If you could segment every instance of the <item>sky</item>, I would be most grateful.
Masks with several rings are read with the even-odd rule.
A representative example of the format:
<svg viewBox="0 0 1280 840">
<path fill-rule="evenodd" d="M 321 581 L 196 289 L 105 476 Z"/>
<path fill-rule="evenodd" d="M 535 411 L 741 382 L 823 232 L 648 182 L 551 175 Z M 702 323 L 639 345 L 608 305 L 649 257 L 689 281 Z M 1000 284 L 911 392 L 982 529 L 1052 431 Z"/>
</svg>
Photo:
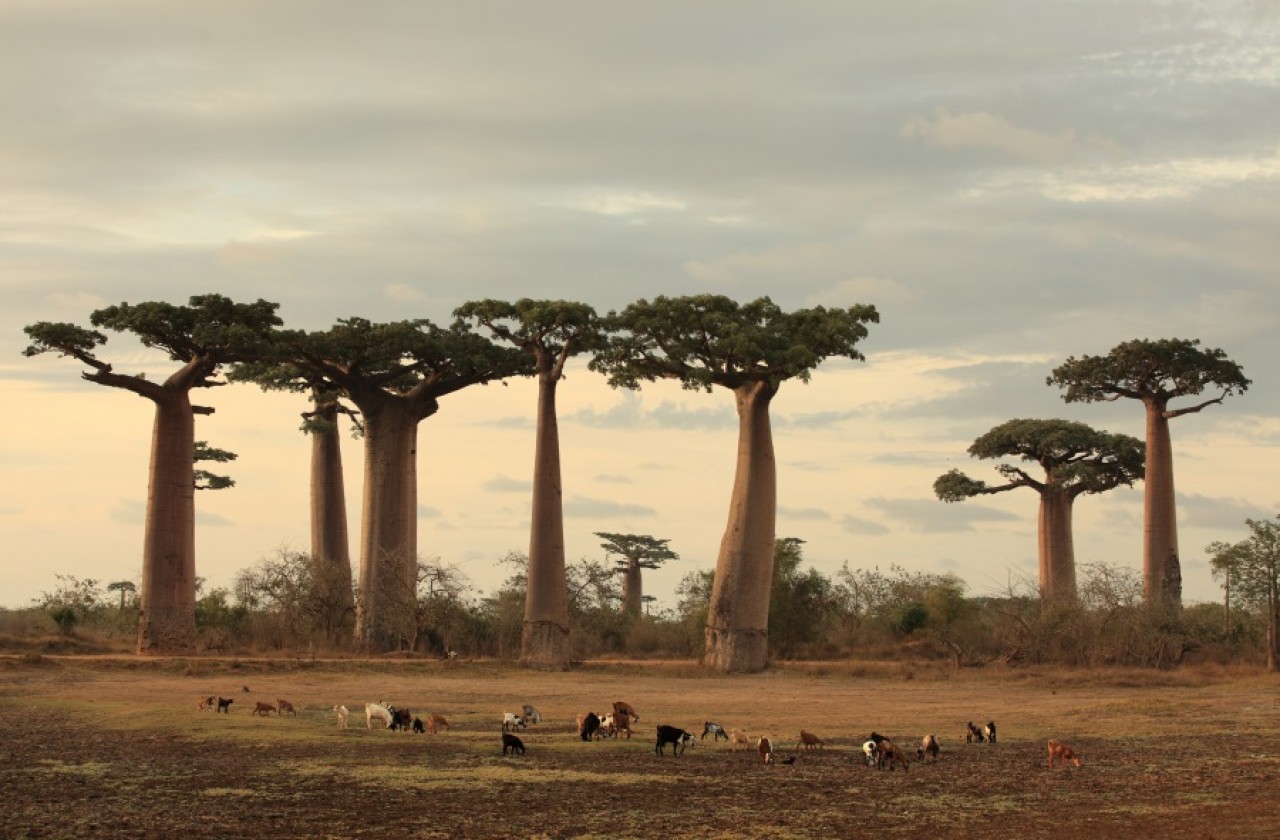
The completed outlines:
<svg viewBox="0 0 1280 840">
<path fill-rule="evenodd" d="M 724 294 L 742 302 L 766 295 L 785 309 L 874 304 L 882 317 L 861 345 L 865 361 L 827 360 L 807 384 L 787 382 L 772 405 L 779 480 L 777 535 L 803 538 L 806 562 L 831 576 L 843 566 L 957 574 L 974 595 L 998 594 L 1035 579 L 1037 500 L 1029 489 L 944 505 L 931 483 L 952 467 L 995 483 L 994 464 L 965 454 L 974 439 L 1009 418 L 1065 418 L 1141 438 L 1144 412 L 1133 402 L 1070 406 L 1044 380 L 1057 363 L 1135 339 L 1188 338 L 1225 351 L 1253 382 L 1247 393 L 1172 423 L 1186 600 L 1219 600 L 1204 546 L 1245 538 L 1244 520 L 1280 513 L 1280 396 L 1275 373 L 1280 256 L 1280 6 L 1268 2 L 905 0 L 855 2 L 236 2 L 9 0 L 0 5 L 0 390 L 6 409 L 0 444 L 0 606 L 25 607 L 65 575 L 107 581 L 139 578 L 152 409 L 142 398 L 81 381 L 78 363 L 51 355 L 25 359 L 23 326 L 43 320 L 87 324 L 94 308 L 216 292 L 240 301 L 271 300 L 289 327 L 324 329 L 340 318 L 450 320 L 456 306 L 475 298 L 580 300 L 606 312 L 655 295 Z M 598 530 L 664 537 L 681 558 L 646 576 L 646 592 L 671 607 L 681 577 L 713 566 L 726 522 L 736 443 L 732 396 L 660 384 L 619 392 L 579 361 L 561 385 L 559 401 L 568 560 L 603 559 Z M 496 558 L 527 549 L 535 392 L 526 380 L 459 391 L 419 428 L 419 553 L 463 572 L 478 595 L 493 591 L 509 572 Z M 237 453 L 234 489 L 198 494 L 197 571 L 213 588 L 277 552 L 308 550 L 307 441 L 299 431 L 300 398 L 231 385 L 198 395 L 217 412 L 198 419 L 197 438 Z M 1141 569 L 1141 484 L 1076 502 L 1076 561 Z M 173 365 L 115 333 L 99 355 L 122 370 L 161 376 Z M 346 438 L 344 453 L 354 554 L 361 502 L 361 442 Z"/>
</svg>

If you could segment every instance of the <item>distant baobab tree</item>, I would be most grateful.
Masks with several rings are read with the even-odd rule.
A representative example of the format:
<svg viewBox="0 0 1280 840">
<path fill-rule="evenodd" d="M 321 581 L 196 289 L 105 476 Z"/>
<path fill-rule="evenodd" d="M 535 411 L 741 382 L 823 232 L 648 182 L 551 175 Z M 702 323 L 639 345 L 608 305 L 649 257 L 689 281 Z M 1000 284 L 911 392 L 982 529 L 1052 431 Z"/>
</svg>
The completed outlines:
<svg viewBox="0 0 1280 840">
<path fill-rule="evenodd" d="M 467 303 L 455 310 L 455 316 L 483 326 L 495 340 L 515 347 L 531 359 L 538 390 L 526 601 L 522 631 L 521 660 L 529 666 L 558 669 L 567 668 L 572 660 L 563 522 L 563 494 L 556 396 L 569 358 L 599 348 L 604 334 L 595 310 L 587 304 L 558 300 L 534 300 L 525 298 L 512 303 L 488 299 Z"/>
<path fill-rule="evenodd" d="M 1170 420 L 1223 402 L 1227 396 L 1245 393 L 1250 383 L 1239 365 L 1227 358 L 1221 349 L 1200 349 L 1200 340 L 1168 339 L 1160 340 L 1133 340 L 1117 345 L 1105 356 L 1071 357 L 1052 371 L 1046 382 L 1064 389 L 1065 402 L 1113 401 L 1124 398 L 1140 401 L 1146 410 L 1146 453 L 1144 491 L 1144 539 L 1143 558 L 1145 599 L 1149 604 L 1164 603 L 1177 607 L 1181 602 L 1181 566 L 1179 556 Z M 1218 396 L 1180 409 L 1169 406 L 1173 399 L 1201 395 L 1207 389 L 1218 390 Z"/>
<path fill-rule="evenodd" d="M 939 477 L 934 484 L 935 494 L 944 502 L 956 502 L 979 495 L 994 494 L 1027 487 L 1039 494 L 1038 545 L 1040 588 L 1042 600 L 1074 599 L 1076 592 L 1073 523 L 1073 505 L 1082 494 L 1105 492 L 1119 486 L 1131 486 L 1143 473 L 1144 443 L 1130 436 L 1097 431 L 1082 423 L 1063 420 L 1014 419 L 1001 424 L 975 440 L 968 450 L 971 456 L 983 459 L 1015 458 L 1039 464 L 1044 476 L 1037 478 L 1015 464 L 999 463 L 995 468 L 1005 481 L 990 485 L 954 469 Z"/>
</svg>

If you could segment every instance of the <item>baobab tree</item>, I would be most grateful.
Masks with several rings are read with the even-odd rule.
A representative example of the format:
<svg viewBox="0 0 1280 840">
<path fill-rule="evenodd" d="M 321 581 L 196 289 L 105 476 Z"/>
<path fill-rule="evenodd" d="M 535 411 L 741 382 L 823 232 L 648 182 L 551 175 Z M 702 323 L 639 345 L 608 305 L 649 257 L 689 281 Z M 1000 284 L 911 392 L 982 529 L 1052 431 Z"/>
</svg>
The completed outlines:
<svg viewBox="0 0 1280 840">
<path fill-rule="evenodd" d="M 355 608 L 345 490 L 345 478 L 339 435 L 339 418 L 344 415 L 354 422 L 355 435 L 363 434 L 358 414 L 343 403 L 341 392 L 328 387 L 321 373 L 287 360 L 285 348 L 290 346 L 288 338 L 282 337 L 270 359 L 233 366 L 228 372 L 228 380 L 254 383 L 266 390 L 279 390 L 309 394 L 312 408 L 302 413 L 301 429 L 310 439 L 309 500 L 310 526 L 309 581 L 316 589 L 312 596 L 323 606 L 321 619 L 328 641 L 333 643 L 352 635 Z"/>
<path fill-rule="evenodd" d="M 612 334 L 606 347 L 593 358 L 592 368 L 606 374 L 612 387 L 638 388 L 641 382 L 672 378 L 687 389 L 708 391 L 717 386 L 733 392 L 739 420 L 736 468 L 726 529 L 720 546 L 705 636 L 705 663 L 721 671 L 759 671 L 768 664 L 767 632 L 776 520 L 776 471 L 769 408 L 782 383 L 791 378 L 808 381 L 814 368 L 831 355 L 863 360 L 855 345 L 867 336 L 867 324 L 880 320 L 874 306 L 858 305 L 845 309 L 810 308 L 786 313 L 766 297 L 742 305 L 719 294 L 637 301 L 606 320 Z"/>
<path fill-rule="evenodd" d="M 1130 486 L 1143 474 L 1144 443 L 1130 436 L 1094 430 L 1086 424 L 1063 420 L 1015 419 L 1002 424 L 976 439 L 967 451 L 971 456 L 983 459 L 1015 458 L 1039 464 L 1044 476 L 1038 480 L 1016 464 L 1000 463 L 995 468 L 1005 482 L 992 485 L 953 469 L 936 479 L 934 491 L 943 502 L 956 502 L 979 495 L 994 494 L 1027 487 L 1039 495 L 1038 549 L 1040 589 L 1043 601 L 1076 598 L 1073 528 L 1073 509 L 1076 499 L 1083 494 L 1104 492 L 1123 485 Z"/>
<path fill-rule="evenodd" d="M 642 569 L 656 569 L 669 560 L 679 560 L 679 555 L 668 547 L 669 540 L 643 535 L 595 532 L 595 536 L 605 540 L 601 544 L 608 556 L 613 558 L 616 572 L 623 578 L 622 597 L 624 613 L 637 618 L 642 612 L 644 601 L 642 578 Z"/>
<path fill-rule="evenodd" d="M 359 410 L 364 431 L 364 492 L 355 637 L 358 644 L 370 650 L 391 651 L 412 634 L 417 564 L 417 424 L 439 411 L 439 399 L 470 386 L 531 372 L 527 356 L 516 349 L 502 348 L 471 332 L 460 320 L 445 329 L 423 319 L 384 323 L 353 318 L 340 320 L 331 330 L 309 333 L 291 332 L 280 340 L 271 362 L 279 368 L 271 377 L 260 377 L 247 370 L 245 377 L 267 388 L 290 379 L 290 369 L 307 388 L 322 382 L 324 388 L 344 394 Z"/>
<path fill-rule="evenodd" d="M 1167 339 L 1159 340 L 1133 340 L 1117 345 L 1105 356 L 1070 357 L 1047 377 L 1046 382 L 1064 389 L 1065 402 L 1093 402 L 1132 399 L 1142 402 L 1146 413 L 1143 551 L 1144 596 L 1148 604 L 1164 604 L 1177 608 L 1181 602 L 1181 572 L 1177 531 L 1173 460 L 1169 421 L 1223 402 L 1227 396 L 1244 393 L 1250 383 L 1239 366 L 1218 349 L 1201 349 L 1199 340 Z M 1218 390 L 1217 397 L 1179 408 L 1169 406 L 1177 398 L 1198 396 L 1208 389 Z"/>
<path fill-rule="evenodd" d="M 186 307 L 160 302 L 115 305 L 94 311 L 89 317 L 93 326 L 136 335 L 145 346 L 161 350 L 181 366 L 164 380 L 151 380 L 143 374 L 122 374 L 98 357 L 98 348 L 107 341 L 102 333 L 67 323 L 40 322 L 24 328 L 32 343 L 24 352 L 28 357 L 50 352 L 73 358 L 91 369 L 82 373 L 84 380 L 134 393 L 154 403 L 155 409 L 145 522 L 137 653 L 142 654 L 180 654 L 195 650 L 195 586 L 194 494 L 196 490 L 194 416 L 212 414 L 215 409 L 191 403 L 191 391 L 226 384 L 215 378 L 225 364 L 254 359 L 265 352 L 281 322 L 275 313 L 278 305 L 261 300 L 251 304 L 239 304 L 217 294 L 193 296 Z"/>
<path fill-rule="evenodd" d="M 526 603 L 521 646 L 521 660 L 529 666 L 560 669 L 568 667 L 572 658 L 569 636 L 570 632 L 563 525 L 563 502 L 556 394 L 569 358 L 598 348 L 604 336 L 595 310 L 586 304 L 563 301 L 521 299 L 514 303 L 488 299 L 465 304 L 453 313 L 486 328 L 495 339 L 513 346 L 531 358 L 538 387 Z"/>
</svg>

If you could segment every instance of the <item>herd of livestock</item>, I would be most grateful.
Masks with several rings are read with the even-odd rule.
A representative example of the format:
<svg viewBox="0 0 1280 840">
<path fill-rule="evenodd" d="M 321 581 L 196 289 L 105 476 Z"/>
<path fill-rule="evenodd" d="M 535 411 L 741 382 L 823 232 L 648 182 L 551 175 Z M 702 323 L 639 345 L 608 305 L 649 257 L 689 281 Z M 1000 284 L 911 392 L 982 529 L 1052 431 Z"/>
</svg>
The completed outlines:
<svg viewBox="0 0 1280 840">
<path fill-rule="evenodd" d="M 687 730 L 666 724 L 656 726 L 655 754 L 664 755 L 669 745 L 673 756 L 682 755 L 688 747 L 698 744 L 710 735 L 714 744 L 723 738 L 735 750 L 751 750 L 752 740 L 743 729 L 727 729 L 716 722 L 705 721 L 700 737 Z M 385 702 L 364 704 L 366 729 L 383 728 L 408 732 L 438 734 L 451 725 L 442 715 L 431 713 L 424 718 Z M 612 704 L 612 711 L 602 715 L 593 711 L 576 716 L 576 733 L 583 742 L 619 737 L 632 738 L 632 724 L 640 722 L 640 715 L 629 703 L 618 701 Z M 525 703 L 519 712 L 504 712 L 500 723 L 503 755 L 525 755 L 526 747 L 518 732 L 543 723 L 543 716 L 536 707 Z M 906 772 L 910 761 L 902 746 L 873 731 L 862 745 L 862 760 L 869 766 L 892 770 L 899 766 Z M 1079 768 L 1082 760 L 1071 747 L 1056 740 L 1048 740 L 1049 768 L 1070 763 Z M 791 754 L 777 759 L 778 763 L 793 764 L 800 750 L 825 749 L 825 741 L 811 732 L 801 729 Z M 967 743 L 997 744 L 997 728 L 994 720 L 981 727 L 970 721 L 963 737 Z M 288 700 L 277 699 L 275 703 L 256 701 L 252 713 L 261 716 L 296 716 L 296 709 Z M 925 734 L 915 748 L 915 758 L 922 762 L 937 761 L 941 750 L 939 740 L 935 734 Z M 781 742 L 767 736 L 758 736 L 753 743 L 761 761 L 767 765 L 775 763 L 775 748 L 784 748 L 791 741 Z M 234 699 L 210 696 L 200 700 L 199 710 L 230 714 Z M 332 707 L 339 728 L 348 728 L 350 712 L 345 705 L 336 705 Z"/>
</svg>

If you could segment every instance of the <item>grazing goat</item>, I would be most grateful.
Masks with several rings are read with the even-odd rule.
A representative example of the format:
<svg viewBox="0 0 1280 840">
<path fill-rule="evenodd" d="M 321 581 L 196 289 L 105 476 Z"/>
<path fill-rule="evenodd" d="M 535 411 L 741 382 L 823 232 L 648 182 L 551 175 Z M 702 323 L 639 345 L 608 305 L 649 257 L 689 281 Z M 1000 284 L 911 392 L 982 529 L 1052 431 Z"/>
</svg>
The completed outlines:
<svg viewBox="0 0 1280 840">
<path fill-rule="evenodd" d="M 595 734 L 600 729 L 601 723 L 600 718 L 593 712 L 589 712 L 584 716 L 579 716 L 578 726 L 580 739 L 585 742 L 590 742 Z"/>
<path fill-rule="evenodd" d="M 722 738 L 729 741 L 729 736 L 721 725 L 711 722 L 704 722 L 704 730 L 699 740 L 705 739 L 707 734 L 713 734 L 713 743 Z"/>
<path fill-rule="evenodd" d="M 393 724 L 392 712 L 386 707 L 382 705 L 373 703 L 369 703 L 365 705 L 366 719 L 366 725 L 367 729 L 372 729 L 372 722 L 375 718 L 380 721 L 388 728 Z"/>
<path fill-rule="evenodd" d="M 508 712 L 505 711 L 502 724 L 502 732 L 508 732 L 517 729 L 526 729 L 526 724 L 524 718 L 519 714 Z"/>
<path fill-rule="evenodd" d="M 229 714 L 230 705 L 235 701 L 232 699 L 226 699 L 219 697 L 217 699 L 217 706 L 214 713 L 221 712 Z"/>
<path fill-rule="evenodd" d="M 287 712 L 296 717 L 296 711 L 294 706 L 289 701 L 282 699 L 278 699 L 277 702 L 278 710 L 278 714 L 282 716 Z"/>
<path fill-rule="evenodd" d="M 773 763 L 773 748 L 771 740 L 767 737 L 763 736 L 758 739 L 757 749 L 763 763 L 767 765 Z"/>
<path fill-rule="evenodd" d="M 213 710 L 216 706 L 216 702 L 217 698 L 210 696 L 210 697 L 202 699 L 198 705 L 198 710 L 205 711 Z"/>
<path fill-rule="evenodd" d="M 615 701 L 613 704 L 613 709 L 615 713 L 625 713 L 632 722 L 639 722 L 640 717 L 631 705 L 622 701 Z"/>
<path fill-rule="evenodd" d="M 517 754 L 524 755 L 526 750 L 522 740 L 516 735 L 506 732 L 502 732 L 503 751 L 503 755 L 512 754 Z"/>
<path fill-rule="evenodd" d="M 749 749 L 750 745 L 749 738 L 745 730 L 734 729 L 727 736 L 732 749 L 736 751 L 740 748 L 744 748 Z"/>
<path fill-rule="evenodd" d="M 900 748 L 889 739 L 882 736 L 873 731 L 870 736 L 870 740 L 876 744 L 878 757 L 877 766 L 881 769 L 887 767 L 892 771 L 896 762 L 901 764 L 905 772 L 909 766 L 905 755 Z"/>
<path fill-rule="evenodd" d="M 796 743 L 795 751 L 798 750 L 802 743 L 806 749 L 820 748 L 824 748 L 824 743 L 817 735 L 801 729 L 799 739 Z"/>
<path fill-rule="evenodd" d="M 615 737 L 619 734 L 624 733 L 629 741 L 632 734 L 631 723 L 631 719 L 629 715 L 624 712 L 615 712 L 613 716 L 614 732 Z"/>
<path fill-rule="evenodd" d="M 389 705 L 387 710 L 391 712 L 391 722 L 388 727 L 392 730 L 398 730 L 408 732 L 412 726 L 413 716 L 409 709 L 398 709 Z"/>
<path fill-rule="evenodd" d="M 615 713 L 607 713 L 601 719 L 600 726 L 595 735 L 596 739 L 601 739 L 616 736 L 617 732 L 616 717 Z"/>
<path fill-rule="evenodd" d="M 992 744 L 996 744 L 996 725 L 994 721 L 989 721 L 983 729 L 983 733 L 985 736 L 988 743 Z"/>
<path fill-rule="evenodd" d="M 433 713 L 428 716 L 427 723 L 427 731 L 433 735 L 437 734 L 441 728 L 449 728 L 450 724 L 443 716 Z"/>
<path fill-rule="evenodd" d="M 340 729 L 344 729 L 348 728 L 348 724 L 349 712 L 345 705 L 335 705 L 332 709 L 337 719 L 337 724 Z"/>
<path fill-rule="evenodd" d="M 269 703 L 257 700 L 253 714 L 257 715 L 268 716 L 272 713 L 277 711 L 275 706 Z"/>
<path fill-rule="evenodd" d="M 932 760 L 936 761 L 940 751 L 939 743 L 935 735 L 931 734 L 923 736 L 921 745 L 917 750 L 917 756 L 920 761 Z"/>
<path fill-rule="evenodd" d="M 1064 768 L 1068 762 L 1072 762 L 1077 767 L 1081 767 L 1081 759 L 1070 746 L 1052 739 L 1048 741 L 1048 762 L 1051 769 L 1055 767 L 1055 761 L 1060 760 Z"/>
<path fill-rule="evenodd" d="M 419 717 L 415 717 L 412 725 L 412 729 L 415 734 L 423 734 L 425 731 L 425 724 Z"/>
<path fill-rule="evenodd" d="M 879 746 L 875 740 L 869 740 L 863 743 L 864 761 L 867 766 L 879 766 Z"/>
<path fill-rule="evenodd" d="M 541 724 L 543 719 L 541 714 L 537 708 L 525 703 L 522 707 L 522 714 L 526 722 L 533 724 Z"/>
<path fill-rule="evenodd" d="M 664 755 L 665 744 L 671 744 L 673 749 L 673 756 L 681 755 L 690 744 L 695 744 L 696 740 L 692 734 L 682 729 L 667 725 L 656 726 L 657 738 L 655 745 L 655 754 Z"/>
<path fill-rule="evenodd" d="M 967 743 L 971 743 L 975 742 L 981 743 L 985 741 L 985 736 L 982 731 L 971 720 L 967 725 L 967 732 L 965 738 Z"/>
</svg>

